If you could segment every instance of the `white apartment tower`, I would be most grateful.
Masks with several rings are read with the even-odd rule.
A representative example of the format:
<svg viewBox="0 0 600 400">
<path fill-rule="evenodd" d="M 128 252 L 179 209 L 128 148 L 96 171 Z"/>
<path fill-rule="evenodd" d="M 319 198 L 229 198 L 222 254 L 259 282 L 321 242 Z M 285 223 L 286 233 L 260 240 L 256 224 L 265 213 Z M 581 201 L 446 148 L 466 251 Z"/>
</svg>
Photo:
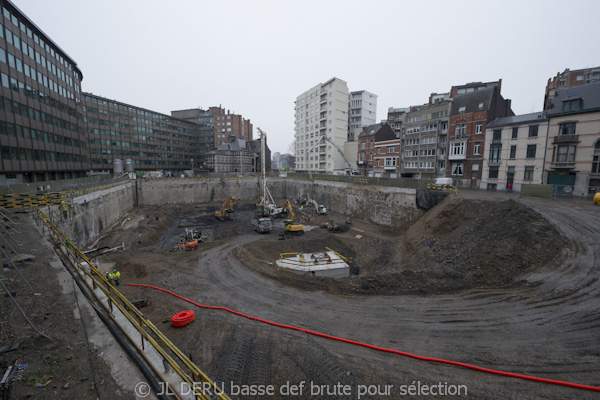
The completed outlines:
<svg viewBox="0 0 600 400">
<path fill-rule="evenodd" d="M 349 96 L 349 118 L 348 141 L 354 141 L 355 139 L 362 130 L 363 127 L 376 124 L 377 95 L 364 90 L 351 92 Z"/>
<path fill-rule="evenodd" d="M 320 173 L 340 173 L 351 168 L 336 147 L 343 150 L 348 134 L 349 90 L 345 81 L 337 78 L 333 78 L 328 81 L 320 84 L 303 93 L 296 98 L 295 105 L 295 139 L 296 171 L 308 171 Z M 325 140 L 319 140 L 323 137 L 327 137 L 335 145 Z"/>
</svg>

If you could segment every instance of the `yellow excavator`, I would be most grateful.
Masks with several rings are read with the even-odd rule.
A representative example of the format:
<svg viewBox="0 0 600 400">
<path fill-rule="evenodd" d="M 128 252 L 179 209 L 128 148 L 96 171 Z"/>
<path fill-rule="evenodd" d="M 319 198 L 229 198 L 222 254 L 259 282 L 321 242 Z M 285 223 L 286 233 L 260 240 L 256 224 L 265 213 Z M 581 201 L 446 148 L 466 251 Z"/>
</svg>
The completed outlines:
<svg viewBox="0 0 600 400">
<path fill-rule="evenodd" d="M 215 211 L 215 217 L 221 221 L 230 220 L 232 220 L 232 218 L 229 214 L 234 212 L 233 201 L 236 199 L 232 196 L 229 196 L 222 205 L 220 212 L 219 210 Z"/>
<path fill-rule="evenodd" d="M 295 224 L 295 214 L 289 201 L 287 199 L 283 209 L 287 209 L 289 218 L 284 220 L 285 228 L 286 232 L 295 234 L 300 235 L 304 233 L 303 224 Z"/>
</svg>

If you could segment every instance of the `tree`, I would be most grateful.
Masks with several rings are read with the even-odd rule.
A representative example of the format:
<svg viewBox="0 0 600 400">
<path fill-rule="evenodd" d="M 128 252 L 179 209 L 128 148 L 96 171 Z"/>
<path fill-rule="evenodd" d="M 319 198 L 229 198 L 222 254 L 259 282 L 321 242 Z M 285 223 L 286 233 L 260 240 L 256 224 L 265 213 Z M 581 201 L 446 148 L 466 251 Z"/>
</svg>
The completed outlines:
<svg viewBox="0 0 600 400">
<path fill-rule="evenodd" d="M 288 154 L 295 156 L 295 142 L 293 142 L 289 144 L 288 149 Z"/>
</svg>

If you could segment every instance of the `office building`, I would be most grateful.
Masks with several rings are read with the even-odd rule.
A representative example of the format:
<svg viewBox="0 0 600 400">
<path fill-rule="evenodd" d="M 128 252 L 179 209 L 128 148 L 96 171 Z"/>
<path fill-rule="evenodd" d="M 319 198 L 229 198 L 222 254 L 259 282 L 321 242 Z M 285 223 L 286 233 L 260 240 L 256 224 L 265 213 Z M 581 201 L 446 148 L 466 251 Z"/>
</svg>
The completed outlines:
<svg viewBox="0 0 600 400">
<path fill-rule="evenodd" d="M 83 76 L 76 62 L 10 1 L 1 1 L 0 34 L 0 154 L 0 185 L 76 178 L 84 176 L 88 165 L 86 143 L 82 127 L 80 95 Z"/>
<path fill-rule="evenodd" d="M 105 98 L 88 93 L 83 93 L 84 124 L 89 150 L 89 168 L 92 173 L 112 172 L 114 160 L 130 160 L 134 170 L 165 170 L 177 173 L 200 167 L 199 157 L 211 150 L 213 145 L 213 130 L 202 129 L 199 124 Z"/>
</svg>

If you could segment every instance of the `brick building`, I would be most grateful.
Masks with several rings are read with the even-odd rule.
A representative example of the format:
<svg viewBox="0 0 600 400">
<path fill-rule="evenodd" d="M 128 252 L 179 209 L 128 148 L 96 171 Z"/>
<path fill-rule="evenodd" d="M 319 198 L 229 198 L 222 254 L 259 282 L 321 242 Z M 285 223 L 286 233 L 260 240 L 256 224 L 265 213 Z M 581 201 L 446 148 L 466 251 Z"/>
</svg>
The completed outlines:
<svg viewBox="0 0 600 400">
<path fill-rule="evenodd" d="M 552 100 L 556 97 L 556 91 L 559 89 L 563 89 L 580 86 L 596 82 L 600 82 L 600 67 L 589 68 L 576 70 L 565 69 L 562 73 L 558 73 L 555 77 L 548 79 L 547 85 L 545 90 L 544 105 L 544 110 L 548 110 L 552 104 Z"/>
<path fill-rule="evenodd" d="M 459 87 L 453 87 L 452 94 L 456 88 L 456 93 L 460 93 L 461 89 L 465 89 L 465 93 L 456 95 L 452 100 L 450 116 L 450 129 L 448 153 L 448 162 L 446 166 L 446 176 L 452 177 L 457 185 L 464 187 L 477 188 L 480 184 L 482 174 L 486 125 L 496 118 L 515 115 L 510 108 L 511 101 L 502 97 L 500 93 L 501 81 L 497 81 L 495 86 L 490 83 L 485 87 L 479 87 L 471 91 L 467 88 Z"/>
<path fill-rule="evenodd" d="M 358 156 L 357 165 L 359 170 L 363 176 L 383 176 L 384 169 L 382 164 L 376 173 L 381 175 L 375 175 L 375 170 L 374 168 L 377 164 L 377 159 L 382 160 L 381 150 L 379 146 L 380 152 L 377 156 L 377 143 L 396 140 L 396 136 L 389 124 L 385 123 L 382 124 L 376 124 L 365 127 L 358 137 Z"/>
<path fill-rule="evenodd" d="M 220 107 L 211 107 L 207 110 L 203 110 L 199 108 L 193 109 L 171 111 L 171 115 L 176 118 L 182 119 L 194 122 L 213 129 L 213 148 L 217 148 L 221 145 L 228 142 L 230 136 L 245 140 L 253 140 L 253 126 L 249 119 L 244 119 L 241 115 L 230 113 L 230 111 Z"/>
<path fill-rule="evenodd" d="M 374 144 L 373 176 L 380 177 L 395 178 L 399 176 L 398 169 L 399 171 L 400 157 L 400 138 L 394 138 L 387 140 L 375 141 Z"/>
</svg>

